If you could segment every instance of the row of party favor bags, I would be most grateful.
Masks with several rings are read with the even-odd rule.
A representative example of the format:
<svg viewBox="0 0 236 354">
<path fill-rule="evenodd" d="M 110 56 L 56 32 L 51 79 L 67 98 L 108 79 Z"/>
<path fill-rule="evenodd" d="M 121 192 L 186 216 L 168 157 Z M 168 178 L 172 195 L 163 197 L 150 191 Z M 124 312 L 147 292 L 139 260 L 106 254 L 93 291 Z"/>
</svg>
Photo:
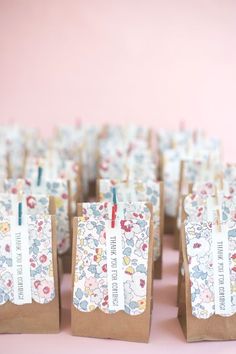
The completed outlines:
<svg viewBox="0 0 236 354">
<path fill-rule="evenodd" d="M 181 240 L 178 287 L 178 318 L 188 341 L 213 340 L 225 340 L 236 339 L 236 217 L 236 179 L 229 180 L 230 176 L 226 174 L 228 178 L 222 180 L 220 184 L 216 182 L 197 183 L 193 185 L 193 192 L 184 198 L 183 209 L 183 221 L 181 229 Z"/>
<path fill-rule="evenodd" d="M 0 197 L 0 333 L 51 333 L 58 332 L 60 327 L 60 305 L 57 250 L 55 207 L 55 200 L 44 195 L 35 195 L 30 197 L 34 202 L 33 208 L 28 196 L 20 194 L 1 194 Z"/>
<path fill-rule="evenodd" d="M 72 318 L 72 331 L 74 335 L 104 338 L 109 338 L 148 342 L 151 320 L 152 304 L 153 254 L 153 227 L 152 206 L 145 203 L 119 203 L 100 202 L 79 204 L 78 216 L 74 218 L 73 238 L 72 273 L 72 287 L 73 291 L 71 308 Z M 60 327 L 60 309 L 56 234 L 55 201 L 53 197 L 49 199 L 43 195 L 30 196 L 34 201 L 34 208 L 29 201 L 29 196 L 20 193 L 14 194 L 0 194 L 0 333 L 49 333 L 58 332 Z"/>
</svg>

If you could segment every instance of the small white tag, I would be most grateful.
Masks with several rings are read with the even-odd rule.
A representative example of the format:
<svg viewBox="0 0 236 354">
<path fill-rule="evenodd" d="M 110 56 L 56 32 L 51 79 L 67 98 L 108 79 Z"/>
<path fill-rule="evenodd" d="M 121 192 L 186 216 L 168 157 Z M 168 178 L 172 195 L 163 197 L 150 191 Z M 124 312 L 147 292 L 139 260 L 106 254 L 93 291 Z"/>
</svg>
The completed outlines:
<svg viewBox="0 0 236 354">
<path fill-rule="evenodd" d="M 13 203 L 13 215 L 10 219 L 11 225 L 11 236 L 12 258 L 12 270 L 13 280 L 14 304 L 21 305 L 28 303 L 32 303 L 31 284 L 30 268 L 29 257 L 29 248 L 28 227 L 26 209 L 25 203 L 22 203 L 23 208 L 22 211 L 22 224 L 18 226 L 18 203 L 15 197 Z"/>
<path fill-rule="evenodd" d="M 107 265 L 108 287 L 109 310 L 114 311 L 124 310 L 124 298 L 123 275 L 123 267 L 122 238 L 122 231 L 118 220 L 115 221 L 115 226 L 113 229 L 111 226 L 111 220 L 106 220 L 106 237 L 107 259 Z"/>
<path fill-rule="evenodd" d="M 214 226 L 212 234 L 213 258 L 214 284 L 215 302 L 215 313 L 219 315 L 227 315 L 231 314 L 232 310 L 231 303 L 231 286 L 230 277 L 229 256 L 228 235 L 228 231 L 227 226 L 221 224 L 221 231 L 217 230 Z"/>
</svg>

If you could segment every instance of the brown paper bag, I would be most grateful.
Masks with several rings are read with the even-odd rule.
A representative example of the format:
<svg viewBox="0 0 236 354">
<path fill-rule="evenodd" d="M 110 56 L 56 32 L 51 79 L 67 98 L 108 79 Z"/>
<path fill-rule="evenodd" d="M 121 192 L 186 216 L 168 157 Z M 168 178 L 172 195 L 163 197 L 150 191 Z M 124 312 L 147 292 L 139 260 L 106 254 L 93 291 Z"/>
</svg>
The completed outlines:
<svg viewBox="0 0 236 354">
<path fill-rule="evenodd" d="M 198 319 L 192 315 L 190 281 L 188 267 L 187 255 L 185 237 L 185 230 L 183 224 L 181 231 L 182 248 L 181 252 L 182 252 L 183 265 L 184 269 L 184 275 L 181 271 L 179 278 L 180 283 L 179 296 L 178 318 L 183 331 L 187 341 L 189 342 L 200 341 L 223 340 L 231 340 L 236 339 L 236 314 L 232 316 L 228 317 L 218 316 L 220 315 L 214 315 L 207 319 Z"/>
<path fill-rule="evenodd" d="M 51 302 L 44 304 L 36 303 L 33 299 L 32 304 L 16 305 L 8 301 L 4 304 L 0 306 L 0 333 L 55 333 L 59 332 L 60 326 L 60 296 L 59 285 L 58 268 L 57 249 L 56 226 L 55 214 L 51 216 L 52 222 L 52 240 L 53 262 L 53 271 L 55 290 L 55 297 Z"/>
<path fill-rule="evenodd" d="M 160 239 L 160 254 L 159 258 L 155 261 L 154 262 L 154 271 L 153 273 L 154 279 L 162 279 L 163 258 L 163 246 L 164 226 L 164 185 L 162 181 L 160 184 L 160 225 L 159 229 Z"/>
<path fill-rule="evenodd" d="M 133 316 L 129 315 L 123 311 L 120 311 L 114 314 L 107 314 L 98 309 L 91 312 L 82 312 L 76 309 L 72 302 L 71 313 L 71 323 L 72 335 L 86 337 L 114 339 L 138 342 L 148 342 L 150 330 L 152 306 L 153 286 L 153 250 L 153 229 L 151 221 L 150 223 L 150 236 L 149 245 L 148 266 L 147 285 L 146 306 L 146 310 L 141 315 Z M 74 285 L 75 271 L 76 255 L 77 233 L 78 218 L 74 218 L 73 237 L 72 266 L 72 282 Z M 78 216 L 82 216 L 82 206 L 78 205 Z M 149 204 L 148 206 L 151 211 L 151 207 Z M 72 294 L 73 292 L 73 286 L 72 284 Z"/>
</svg>

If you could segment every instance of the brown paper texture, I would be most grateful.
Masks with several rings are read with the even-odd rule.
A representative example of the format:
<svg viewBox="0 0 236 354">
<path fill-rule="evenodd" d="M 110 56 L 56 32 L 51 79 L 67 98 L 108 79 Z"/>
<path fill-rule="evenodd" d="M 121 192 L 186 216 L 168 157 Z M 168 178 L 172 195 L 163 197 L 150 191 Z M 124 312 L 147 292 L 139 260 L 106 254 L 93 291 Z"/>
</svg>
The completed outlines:
<svg viewBox="0 0 236 354">
<path fill-rule="evenodd" d="M 159 258 L 155 261 L 154 262 L 154 271 L 153 273 L 154 279 L 162 279 L 162 272 L 163 252 L 163 241 L 164 221 L 164 186 L 163 182 L 159 182 L 160 184 L 160 225 L 159 229 L 160 239 L 160 254 Z"/>
</svg>

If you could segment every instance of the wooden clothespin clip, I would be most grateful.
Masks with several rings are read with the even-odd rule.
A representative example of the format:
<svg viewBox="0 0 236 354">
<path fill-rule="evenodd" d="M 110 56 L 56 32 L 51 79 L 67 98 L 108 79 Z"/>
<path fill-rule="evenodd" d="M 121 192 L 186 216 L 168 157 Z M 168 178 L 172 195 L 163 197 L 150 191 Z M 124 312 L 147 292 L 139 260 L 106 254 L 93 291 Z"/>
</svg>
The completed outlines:
<svg viewBox="0 0 236 354">
<path fill-rule="evenodd" d="M 37 183 L 38 188 L 41 184 L 42 182 L 43 167 L 42 164 L 42 160 L 40 158 L 38 168 Z"/>
<path fill-rule="evenodd" d="M 17 202 L 18 200 L 18 225 L 21 226 L 22 224 L 22 211 L 23 207 L 22 202 L 23 195 L 22 190 L 20 191 L 18 191 Z"/>
<path fill-rule="evenodd" d="M 224 189 L 224 182 L 223 175 L 222 171 L 219 175 L 219 183 L 220 191 L 223 191 Z"/>
<path fill-rule="evenodd" d="M 193 183 L 189 183 L 188 186 L 188 194 L 191 194 L 193 191 Z"/>
<path fill-rule="evenodd" d="M 210 169 L 211 163 L 211 157 L 209 154 L 208 156 L 206 165 L 207 169 Z"/>
<path fill-rule="evenodd" d="M 219 210 L 220 205 L 220 201 L 218 195 L 218 190 L 216 184 L 215 187 L 215 191 L 216 207 L 216 223 L 218 231 L 219 232 L 221 232 L 221 221 L 220 208 Z"/>
<path fill-rule="evenodd" d="M 218 208 L 217 207 L 216 214 L 216 221 L 218 232 L 221 232 L 221 223 L 220 212 Z"/>
<path fill-rule="evenodd" d="M 115 228 L 115 224 L 117 209 L 117 200 L 116 189 L 114 186 L 112 189 L 113 201 L 112 212 L 112 216 L 111 227 L 114 228 Z"/>
<path fill-rule="evenodd" d="M 130 176 L 130 170 L 128 166 L 126 166 L 126 186 L 130 185 L 129 184 Z"/>
</svg>

